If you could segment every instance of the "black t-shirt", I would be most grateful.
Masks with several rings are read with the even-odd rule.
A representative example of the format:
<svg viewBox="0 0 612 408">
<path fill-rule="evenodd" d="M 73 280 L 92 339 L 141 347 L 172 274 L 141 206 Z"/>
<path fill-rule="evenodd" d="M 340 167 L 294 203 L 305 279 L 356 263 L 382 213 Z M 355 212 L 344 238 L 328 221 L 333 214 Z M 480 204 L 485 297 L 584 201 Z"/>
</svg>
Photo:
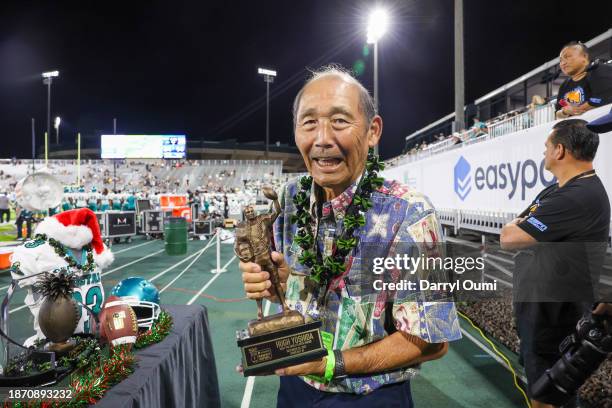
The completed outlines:
<svg viewBox="0 0 612 408">
<path fill-rule="evenodd" d="M 593 174 L 584 176 L 570 181 L 561 188 L 556 184 L 549 186 L 538 195 L 531 205 L 526 219 L 517 225 L 539 242 L 607 242 L 610 228 L 610 205 L 607 193 L 599 177 Z"/>
<path fill-rule="evenodd" d="M 612 102 L 612 63 L 608 64 L 601 62 L 597 62 L 592 65 L 589 72 L 589 78 L 592 94 L 589 104 L 593 106 L 602 106 Z"/>
<path fill-rule="evenodd" d="M 540 302 L 593 302 L 609 295 L 602 291 L 601 280 L 610 226 L 610 205 L 606 191 L 598 176 L 591 172 L 570 180 L 560 189 L 557 184 L 548 187 L 538 195 L 528 210 L 525 219 L 517 226 L 533 237 L 539 243 L 517 256 L 517 269 L 514 277 L 515 287 L 515 301 Z"/>
<path fill-rule="evenodd" d="M 520 336 L 522 353 L 556 353 L 559 343 L 572 332 L 577 321 L 596 299 L 601 301 L 601 288 L 599 281 L 607 246 L 610 224 L 610 205 L 604 186 L 597 175 L 587 175 L 570 181 L 560 188 L 555 184 L 540 192 L 527 211 L 526 219 L 517 225 L 538 241 L 537 245 L 517 255 L 515 272 L 513 277 L 514 285 L 515 312 Z"/>
<path fill-rule="evenodd" d="M 571 77 L 566 79 L 559 88 L 556 104 L 556 110 L 562 109 L 561 100 L 565 100 L 567 105 L 579 106 L 586 102 L 587 102 L 592 106 L 603 106 L 603 101 L 598 89 L 594 88 L 594 85 L 591 80 L 591 72 L 578 81 L 574 81 Z"/>
</svg>

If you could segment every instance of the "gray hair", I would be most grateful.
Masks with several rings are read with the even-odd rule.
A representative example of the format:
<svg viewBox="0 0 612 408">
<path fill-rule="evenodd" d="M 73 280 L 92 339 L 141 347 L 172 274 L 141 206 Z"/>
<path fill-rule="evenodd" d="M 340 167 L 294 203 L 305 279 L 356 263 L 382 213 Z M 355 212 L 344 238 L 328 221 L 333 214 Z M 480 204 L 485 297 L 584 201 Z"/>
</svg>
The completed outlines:
<svg viewBox="0 0 612 408">
<path fill-rule="evenodd" d="M 377 114 L 377 108 L 373 98 L 365 87 L 352 75 L 350 71 L 340 65 L 335 64 L 331 64 L 322 67 L 316 70 L 312 70 L 310 76 L 295 97 L 293 105 L 293 123 L 295 128 L 297 121 L 297 115 L 300 101 L 306 86 L 314 81 L 324 77 L 333 76 L 338 78 L 357 87 L 359 92 L 359 108 L 365 116 L 368 124 L 370 123 Z"/>
</svg>

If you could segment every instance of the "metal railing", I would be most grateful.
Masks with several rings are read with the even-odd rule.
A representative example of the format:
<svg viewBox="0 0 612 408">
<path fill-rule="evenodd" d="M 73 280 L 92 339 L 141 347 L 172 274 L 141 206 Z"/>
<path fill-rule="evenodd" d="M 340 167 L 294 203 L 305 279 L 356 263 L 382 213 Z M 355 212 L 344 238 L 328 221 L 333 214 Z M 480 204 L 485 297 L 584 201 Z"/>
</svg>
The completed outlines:
<svg viewBox="0 0 612 408">
<path fill-rule="evenodd" d="M 458 234 L 461 229 L 465 229 L 484 233 L 499 234 L 504 225 L 512 220 L 516 217 L 516 213 L 496 211 L 476 210 L 464 210 L 445 208 L 438 208 L 436 212 L 441 225 L 453 228 L 454 234 Z"/>
<path fill-rule="evenodd" d="M 493 123 L 488 126 L 489 134 L 492 138 L 501 136 L 550 122 L 555 120 L 555 108 L 554 104 L 550 103 L 548 104 L 529 109 L 524 112 L 497 122 Z"/>
<path fill-rule="evenodd" d="M 415 153 L 408 154 L 390 159 L 385 162 L 389 167 L 397 166 L 417 161 L 456 148 L 482 142 L 488 140 L 547 123 L 555 120 L 555 106 L 552 102 L 547 104 L 535 107 L 517 115 L 488 124 L 488 134 L 475 135 L 476 130 L 470 129 L 466 131 L 461 135 L 462 143 L 458 143 L 450 137 L 443 141 L 434 143 Z"/>
</svg>

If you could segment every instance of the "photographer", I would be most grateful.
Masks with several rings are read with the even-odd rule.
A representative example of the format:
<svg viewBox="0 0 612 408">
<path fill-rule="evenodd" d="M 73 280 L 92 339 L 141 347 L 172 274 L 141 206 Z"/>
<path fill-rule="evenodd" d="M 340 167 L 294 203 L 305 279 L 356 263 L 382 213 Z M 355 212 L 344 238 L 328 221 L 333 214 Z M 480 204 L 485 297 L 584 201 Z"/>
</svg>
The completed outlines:
<svg viewBox="0 0 612 408">
<path fill-rule="evenodd" d="M 605 255 L 610 223 L 610 204 L 605 188 L 593 168 L 593 162 L 599 143 L 599 135 L 586 127 L 586 120 L 570 119 L 555 124 L 545 144 L 545 168 L 555 175 L 558 182 L 544 189 L 525 212 L 502 228 L 500 240 L 503 249 L 513 249 L 534 248 L 529 268 L 520 267 L 518 257 L 515 282 L 515 314 L 520 342 L 520 356 L 525 367 L 533 407 L 553 407 L 554 399 L 545 398 L 533 399 L 533 384 L 560 358 L 559 345 L 566 337 L 574 332 L 576 324 L 583 314 L 591 309 L 599 271 Z M 599 314 L 610 313 L 610 305 L 600 304 L 595 311 Z M 533 296 L 525 296 L 526 290 Z"/>
</svg>

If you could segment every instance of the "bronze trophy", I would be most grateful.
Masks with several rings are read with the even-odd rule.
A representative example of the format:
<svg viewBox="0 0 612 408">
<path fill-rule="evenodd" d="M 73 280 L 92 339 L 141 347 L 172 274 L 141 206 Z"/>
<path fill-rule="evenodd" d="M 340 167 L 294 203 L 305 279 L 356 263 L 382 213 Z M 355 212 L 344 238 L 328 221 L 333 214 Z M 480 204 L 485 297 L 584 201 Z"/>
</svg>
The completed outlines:
<svg viewBox="0 0 612 408">
<path fill-rule="evenodd" d="M 234 251 L 242 262 L 255 262 L 265 271 L 269 273 L 272 286 L 283 309 L 281 313 L 263 317 L 262 299 L 257 300 L 258 318 L 249 322 L 247 329 L 237 331 L 237 343 L 241 350 L 243 371 L 244 376 L 270 374 L 276 369 L 314 360 L 327 354 L 322 341 L 320 331 L 321 321 L 308 320 L 300 313 L 289 309 L 285 301 L 284 291 L 281 285 L 277 267 L 271 259 L 271 252 L 275 248 L 272 231 L 272 225 L 281 212 L 277 195 L 271 187 L 264 187 L 261 192 L 274 203 L 274 210 L 266 214 L 256 215 L 254 207 L 249 205 L 243 209 L 244 220 L 237 225 Z"/>
</svg>

